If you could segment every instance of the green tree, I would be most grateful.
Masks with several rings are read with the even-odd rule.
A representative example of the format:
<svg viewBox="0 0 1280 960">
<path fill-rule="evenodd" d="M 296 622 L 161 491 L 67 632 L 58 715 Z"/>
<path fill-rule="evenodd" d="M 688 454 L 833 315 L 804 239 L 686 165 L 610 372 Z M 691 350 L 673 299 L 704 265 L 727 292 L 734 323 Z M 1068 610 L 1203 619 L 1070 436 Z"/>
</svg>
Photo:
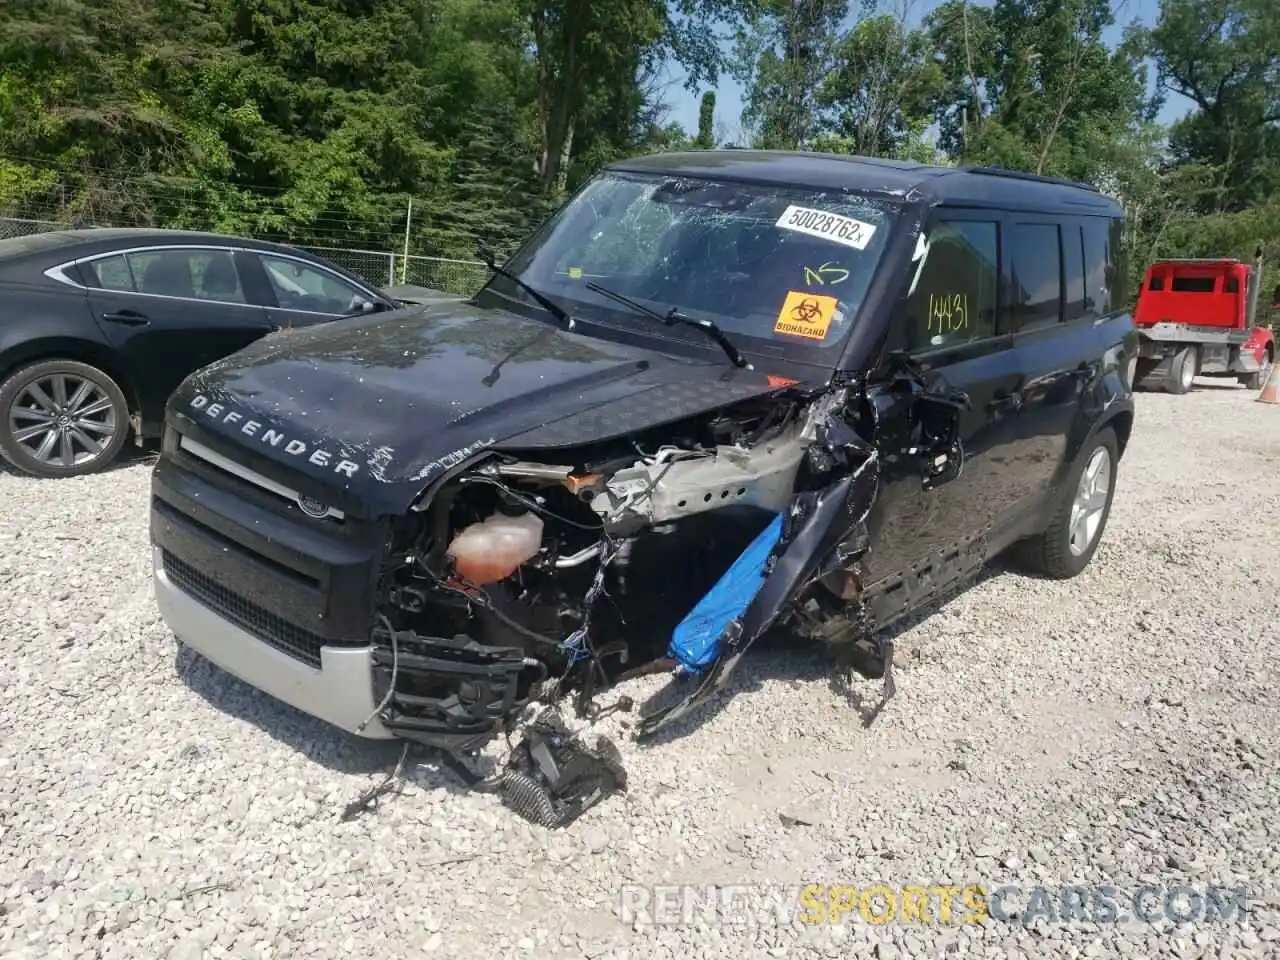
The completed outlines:
<svg viewBox="0 0 1280 960">
<path fill-rule="evenodd" d="M 944 127 L 944 143 L 967 160 L 1087 180 L 1098 177 L 1111 142 L 1132 130 L 1148 113 L 1143 37 L 1132 31 L 1116 49 L 1108 49 L 1101 34 L 1115 22 L 1109 0 L 997 0 L 989 13 L 981 13 L 961 0 L 941 6 L 929 19 L 930 30 L 943 57 L 943 83 L 938 108 Z M 967 130 L 957 130 L 957 118 L 967 125 Z"/>
<path fill-rule="evenodd" d="M 716 94 L 714 90 L 705 91 L 700 99 L 698 130 L 694 145 L 700 149 L 712 149 L 715 145 L 714 127 L 715 117 Z"/>
<path fill-rule="evenodd" d="M 833 53 L 833 68 L 824 78 L 818 90 L 818 101 L 823 109 L 822 127 L 836 136 L 822 140 L 827 150 L 838 144 L 840 151 L 869 156 L 898 157 L 909 151 L 917 151 L 920 136 L 933 117 L 933 105 L 943 85 L 942 69 L 933 57 L 933 45 L 925 32 L 909 30 L 901 20 L 886 14 L 864 19 L 840 39 Z"/>
<path fill-rule="evenodd" d="M 1164 0 L 1156 27 L 1149 33 L 1162 87 L 1182 95 L 1196 105 L 1196 111 L 1173 127 L 1170 145 L 1178 161 L 1212 164 L 1221 172 L 1217 190 L 1204 198 L 1206 212 L 1238 211 L 1275 197 L 1280 188 L 1280 18 L 1274 0 Z"/>
<path fill-rule="evenodd" d="M 833 66 L 840 25 L 849 11 L 847 0 L 759 0 L 758 6 L 750 10 L 748 22 L 738 30 L 735 51 L 735 71 L 745 89 L 743 122 L 756 131 L 756 145 L 773 149 L 794 149 L 809 146 L 819 131 L 819 84 Z"/>
</svg>

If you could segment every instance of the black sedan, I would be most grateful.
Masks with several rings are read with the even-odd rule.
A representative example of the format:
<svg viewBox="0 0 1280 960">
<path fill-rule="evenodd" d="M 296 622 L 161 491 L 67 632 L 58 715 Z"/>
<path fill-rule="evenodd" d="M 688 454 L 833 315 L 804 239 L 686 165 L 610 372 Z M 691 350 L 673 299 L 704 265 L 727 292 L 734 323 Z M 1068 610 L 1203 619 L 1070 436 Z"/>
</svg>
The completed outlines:
<svg viewBox="0 0 1280 960">
<path fill-rule="evenodd" d="M 236 351 L 277 328 L 317 324 L 344 315 L 392 308 L 396 304 L 388 295 L 322 259 L 293 247 L 208 233 L 139 229 L 90 229 L 53 232 L 0 241 L 0 454 L 19 470 L 42 477 L 63 477 L 94 472 L 115 459 L 131 431 L 139 444 L 160 434 L 166 398 L 189 373 Z"/>
</svg>

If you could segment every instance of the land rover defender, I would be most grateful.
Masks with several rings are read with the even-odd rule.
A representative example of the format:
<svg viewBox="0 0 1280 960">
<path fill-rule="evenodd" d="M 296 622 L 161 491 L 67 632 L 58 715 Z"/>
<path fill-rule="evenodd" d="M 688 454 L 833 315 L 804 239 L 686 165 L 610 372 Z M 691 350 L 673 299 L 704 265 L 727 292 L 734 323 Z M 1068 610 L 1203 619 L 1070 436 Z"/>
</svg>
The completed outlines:
<svg viewBox="0 0 1280 960">
<path fill-rule="evenodd" d="M 883 628 L 960 585 L 1007 549 L 1044 576 L 1071 578 L 1087 565 L 1102 538 L 1134 412 L 1128 373 L 1138 345 L 1123 291 L 1122 214 L 1115 202 L 1085 185 L 992 169 L 945 168 L 832 155 L 735 150 L 661 154 L 616 163 L 596 174 L 494 274 L 479 293 L 272 335 L 191 375 L 171 399 L 151 496 L 155 591 L 162 616 L 182 642 L 255 687 L 351 733 L 421 742 L 458 756 L 481 747 L 532 702 L 576 695 L 587 710 L 594 692 L 648 663 L 670 670 L 669 697 L 640 712 L 643 738 L 722 690 L 740 656 L 766 631 L 858 652 L 860 670 L 883 677 L 893 661 Z"/>
</svg>

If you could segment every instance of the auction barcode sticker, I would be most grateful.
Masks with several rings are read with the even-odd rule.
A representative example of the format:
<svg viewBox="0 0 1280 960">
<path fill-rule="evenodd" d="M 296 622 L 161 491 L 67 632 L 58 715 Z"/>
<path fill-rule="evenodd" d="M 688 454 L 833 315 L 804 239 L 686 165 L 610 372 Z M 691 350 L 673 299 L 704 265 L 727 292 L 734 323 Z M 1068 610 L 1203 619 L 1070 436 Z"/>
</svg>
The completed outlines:
<svg viewBox="0 0 1280 960">
<path fill-rule="evenodd" d="M 779 228 L 791 230 L 831 241 L 860 250 L 865 249 L 875 231 L 875 226 L 855 219 L 815 209 L 792 205 L 786 208 L 775 224 Z"/>
</svg>

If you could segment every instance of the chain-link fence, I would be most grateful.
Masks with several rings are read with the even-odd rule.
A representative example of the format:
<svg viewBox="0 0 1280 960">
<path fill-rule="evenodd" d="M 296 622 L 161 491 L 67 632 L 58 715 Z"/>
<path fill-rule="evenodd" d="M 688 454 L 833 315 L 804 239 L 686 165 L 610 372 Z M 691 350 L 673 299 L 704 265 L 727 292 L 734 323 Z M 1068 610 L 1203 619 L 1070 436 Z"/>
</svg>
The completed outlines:
<svg viewBox="0 0 1280 960">
<path fill-rule="evenodd" d="M 399 253 L 316 246 L 303 246 L 306 250 L 348 270 L 371 284 L 387 288 L 404 284 L 426 287 L 449 293 L 468 295 L 476 292 L 487 279 L 488 271 L 483 263 L 476 261 L 441 258 Z"/>
<path fill-rule="evenodd" d="M 383 288 L 405 284 L 427 287 L 449 293 L 468 295 L 476 292 L 486 280 L 488 272 L 484 264 L 478 261 L 460 260 L 391 252 L 338 247 L 298 245 L 298 249 L 305 250 L 356 275 L 371 285 Z M 13 217 L 0 217 L 0 240 L 67 228 L 68 224 L 48 220 Z"/>
<path fill-rule="evenodd" d="M 0 217 L 0 239 L 6 239 L 30 235 L 53 230 L 61 229 L 66 225 L 51 221 L 19 218 Z"/>
</svg>

